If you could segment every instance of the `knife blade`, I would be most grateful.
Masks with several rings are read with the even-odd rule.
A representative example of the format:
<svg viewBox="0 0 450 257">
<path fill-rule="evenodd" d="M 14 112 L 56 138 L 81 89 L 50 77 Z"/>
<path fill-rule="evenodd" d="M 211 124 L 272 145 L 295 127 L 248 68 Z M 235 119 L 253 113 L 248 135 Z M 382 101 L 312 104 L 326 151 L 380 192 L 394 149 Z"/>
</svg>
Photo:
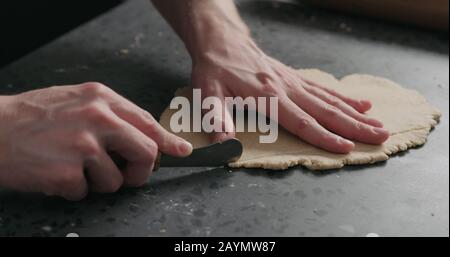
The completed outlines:
<svg viewBox="0 0 450 257">
<path fill-rule="evenodd" d="M 191 155 L 183 158 L 170 156 L 159 152 L 158 158 L 155 164 L 154 172 L 161 167 L 218 167 L 225 166 L 229 163 L 236 161 L 241 157 L 243 150 L 243 144 L 237 139 L 235 138 L 224 141 L 224 142 L 212 144 L 204 147 L 194 149 Z M 126 167 L 127 161 L 115 153 L 109 153 L 109 154 L 119 169 L 122 170 Z"/>
</svg>

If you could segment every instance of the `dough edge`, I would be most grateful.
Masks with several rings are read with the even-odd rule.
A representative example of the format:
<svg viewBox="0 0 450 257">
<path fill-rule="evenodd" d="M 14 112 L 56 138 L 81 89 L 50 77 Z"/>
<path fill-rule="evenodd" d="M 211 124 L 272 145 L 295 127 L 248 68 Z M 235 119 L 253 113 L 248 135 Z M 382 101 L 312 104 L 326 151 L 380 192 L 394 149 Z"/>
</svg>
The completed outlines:
<svg viewBox="0 0 450 257">
<path fill-rule="evenodd" d="M 274 170 L 285 170 L 297 166 L 302 166 L 312 171 L 339 169 L 345 166 L 356 165 L 368 165 L 380 162 L 387 161 L 391 156 L 409 149 L 418 147 L 425 144 L 427 141 L 427 137 L 435 124 L 428 128 L 411 131 L 391 136 L 391 140 L 397 141 L 396 144 L 386 148 L 385 151 L 369 156 L 366 155 L 355 158 L 355 156 L 349 157 L 342 159 L 331 159 L 327 157 L 315 156 L 314 159 L 305 156 L 280 154 L 282 157 L 275 155 L 274 156 L 235 162 L 228 164 L 229 167 L 234 168 L 258 168 Z"/>
<path fill-rule="evenodd" d="M 242 161 L 238 161 L 227 164 L 231 168 L 258 168 L 274 170 L 285 170 L 295 166 L 302 166 L 310 170 L 318 171 L 323 170 L 340 169 L 347 165 L 363 165 L 372 164 L 385 161 L 394 155 L 412 148 L 416 148 L 423 145 L 427 142 L 427 138 L 431 131 L 439 122 L 442 114 L 438 109 L 431 106 L 423 96 L 416 90 L 405 88 L 398 84 L 388 79 L 376 76 L 365 74 L 353 74 L 345 76 L 339 80 L 332 75 L 317 69 L 303 69 L 299 71 L 310 72 L 318 72 L 327 75 L 341 83 L 351 79 L 355 76 L 362 77 L 367 77 L 413 93 L 423 99 L 423 103 L 427 105 L 430 109 L 427 124 L 421 127 L 397 133 L 391 136 L 387 144 L 385 143 L 384 150 L 370 156 L 363 154 L 359 157 L 342 155 L 342 159 L 333 159 L 326 157 L 315 155 L 313 160 L 307 156 L 298 155 L 285 153 L 268 157 L 261 157 Z M 176 96 L 185 88 L 179 88 L 174 95 Z M 164 120 L 165 110 L 159 119 Z"/>
</svg>

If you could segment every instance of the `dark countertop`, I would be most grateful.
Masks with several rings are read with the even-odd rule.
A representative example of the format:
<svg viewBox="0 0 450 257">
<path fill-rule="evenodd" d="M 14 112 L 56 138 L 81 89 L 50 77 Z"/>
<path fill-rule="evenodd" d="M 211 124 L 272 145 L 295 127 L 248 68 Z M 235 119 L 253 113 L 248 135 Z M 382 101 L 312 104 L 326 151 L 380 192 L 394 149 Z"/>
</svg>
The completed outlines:
<svg viewBox="0 0 450 257">
<path fill-rule="evenodd" d="M 314 11 L 295 4 L 240 0 L 240 8 L 256 39 L 266 51 L 287 64 L 299 68 L 316 67 L 340 76 L 353 73 L 367 73 L 387 77 L 405 86 L 418 90 L 443 111 L 442 121 L 432 133 L 427 144 L 423 147 L 397 155 L 387 162 L 371 166 L 350 167 L 335 171 L 313 172 L 300 168 L 294 168 L 287 171 L 239 170 L 231 172 L 224 168 L 213 170 L 179 168 L 175 169 L 163 169 L 152 177 L 148 185 L 138 190 L 125 189 L 116 194 L 104 195 L 91 194 L 86 200 L 73 203 L 34 194 L 22 194 L 5 190 L 0 190 L 0 236 L 14 235 L 19 236 L 39 235 L 60 236 L 75 232 L 82 236 L 326 236 L 365 236 L 370 233 L 386 236 L 449 236 L 449 73 L 448 36 L 416 29 L 320 11 Z M 98 81 L 103 82 L 158 116 L 169 102 L 176 88 L 189 84 L 190 61 L 182 45 L 147 0 L 131 0 L 32 53 L 0 71 L 0 93 L 12 93 L 51 85 Z"/>
</svg>

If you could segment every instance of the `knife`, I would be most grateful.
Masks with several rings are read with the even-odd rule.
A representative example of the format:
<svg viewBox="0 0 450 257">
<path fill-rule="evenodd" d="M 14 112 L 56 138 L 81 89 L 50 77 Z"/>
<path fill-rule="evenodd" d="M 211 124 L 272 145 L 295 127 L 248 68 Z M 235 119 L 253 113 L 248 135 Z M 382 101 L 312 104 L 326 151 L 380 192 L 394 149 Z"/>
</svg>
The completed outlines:
<svg viewBox="0 0 450 257">
<path fill-rule="evenodd" d="M 204 147 L 194 149 L 191 155 L 183 158 L 170 156 L 162 153 L 159 153 L 155 166 L 154 171 L 158 170 L 161 167 L 220 167 L 225 166 L 229 163 L 236 161 L 240 158 L 243 152 L 243 144 L 237 139 L 235 138 L 224 141 L 224 142 L 212 144 Z M 126 167 L 127 161 L 115 153 L 110 152 L 109 154 L 120 170 Z"/>
</svg>

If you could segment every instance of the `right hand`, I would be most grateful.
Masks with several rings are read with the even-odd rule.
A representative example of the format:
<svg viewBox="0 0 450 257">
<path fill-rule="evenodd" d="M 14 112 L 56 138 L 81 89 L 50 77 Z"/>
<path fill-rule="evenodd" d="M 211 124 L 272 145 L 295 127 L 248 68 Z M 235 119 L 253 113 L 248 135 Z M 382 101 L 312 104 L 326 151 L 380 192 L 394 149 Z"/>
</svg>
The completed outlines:
<svg viewBox="0 0 450 257">
<path fill-rule="evenodd" d="M 0 97 L 0 186 L 26 192 L 42 192 L 48 195 L 56 195 L 71 200 L 79 200 L 85 197 L 89 191 L 102 192 L 114 192 L 123 186 L 137 187 L 146 183 L 154 167 L 159 151 L 171 155 L 181 157 L 191 155 L 193 145 L 163 129 L 150 114 L 119 95 L 104 85 L 97 83 L 86 83 L 79 85 L 54 87 L 32 91 L 13 96 Z M 129 163 L 124 170 L 119 170 L 107 152 L 115 152 Z"/>
</svg>

